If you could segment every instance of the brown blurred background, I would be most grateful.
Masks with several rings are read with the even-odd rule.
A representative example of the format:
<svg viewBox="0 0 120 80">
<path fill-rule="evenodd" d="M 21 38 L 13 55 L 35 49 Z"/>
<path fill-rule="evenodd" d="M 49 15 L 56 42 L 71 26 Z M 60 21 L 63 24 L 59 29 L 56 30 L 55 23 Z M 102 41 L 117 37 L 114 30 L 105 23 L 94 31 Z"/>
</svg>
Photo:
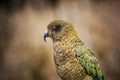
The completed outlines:
<svg viewBox="0 0 120 80">
<path fill-rule="evenodd" d="M 0 80 L 59 80 L 59 78 L 56 73 L 55 71 L 55 67 L 53 58 L 53 54 L 52 43 L 51 39 L 47 39 L 47 43 L 44 42 L 43 38 L 43 34 L 46 29 L 46 27 L 52 20 L 57 19 L 61 19 L 68 22 L 73 24 L 75 27 L 81 40 L 85 42 L 93 51 L 97 57 L 101 65 L 102 70 L 105 76 L 105 80 L 119 80 L 120 78 L 120 72 L 119 68 L 120 64 L 119 59 L 120 61 L 120 34 L 119 36 L 120 30 L 120 1 L 118 0 L 0 0 Z"/>
</svg>

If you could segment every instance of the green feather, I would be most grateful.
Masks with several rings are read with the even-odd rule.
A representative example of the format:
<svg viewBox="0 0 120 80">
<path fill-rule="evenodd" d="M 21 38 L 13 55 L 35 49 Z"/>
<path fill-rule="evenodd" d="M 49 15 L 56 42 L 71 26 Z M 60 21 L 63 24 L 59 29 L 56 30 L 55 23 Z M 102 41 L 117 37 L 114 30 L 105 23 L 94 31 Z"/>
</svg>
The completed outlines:
<svg viewBox="0 0 120 80">
<path fill-rule="evenodd" d="M 85 64 L 87 65 L 85 66 L 86 68 L 87 73 L 88 72 L 89 75 L 91 72 L 89 68 L 89 64 Z"/>
<path fill-rule="evenodd" d="M 86 70 L 87 74 L 91 75 L 95 80 L 104 80 L 103 77 L 102 70 L 101 72 L 100 66 L 101 65 L 99 65 L 97 60 L 93 54 L 88 48 L 86 45 L 78 45 L 74 47 L 76 48 L 75 51 L 77 58 L 80 62 L 84 68 Z"/>
</svg>

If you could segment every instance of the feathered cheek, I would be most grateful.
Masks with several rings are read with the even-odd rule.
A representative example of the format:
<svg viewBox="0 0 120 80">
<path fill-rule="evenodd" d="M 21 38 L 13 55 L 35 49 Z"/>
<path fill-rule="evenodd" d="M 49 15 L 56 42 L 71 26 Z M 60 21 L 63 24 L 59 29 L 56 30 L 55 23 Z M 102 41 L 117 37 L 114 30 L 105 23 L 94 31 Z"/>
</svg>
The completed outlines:
<svg viewBox="0 0 120 80">
<path fill-rule="evenodd" d="M 50 36 L 52 39 L 55 39 L 55 36 L 52 32 Z"/>
<path fill-rule="evenodd" d="M 52 39 L 54 36 L 54 34 L 49 35 L 51 36 Z"/>
</svg>

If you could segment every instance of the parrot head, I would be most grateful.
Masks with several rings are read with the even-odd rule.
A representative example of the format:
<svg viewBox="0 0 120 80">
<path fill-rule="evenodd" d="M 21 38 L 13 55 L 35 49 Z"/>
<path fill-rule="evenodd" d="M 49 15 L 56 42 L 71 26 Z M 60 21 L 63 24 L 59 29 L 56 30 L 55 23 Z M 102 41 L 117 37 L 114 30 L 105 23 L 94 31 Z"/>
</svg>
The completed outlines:
<svg viewBox="0 0 120 80">
<path fill-rule="evenodd" d="M 68 37 L 69 39 L 71 35 L 71 37 L 76 36 L 76 31 L 75 33 L 74 29 L 72 25 L 61 20 L 55 20 L 51 22 L 47 27 L 48 30 L 44 32 L 44 40 L 46 43 L 46 37 L 50 37 L 53 41 L 53 42 L 57 41 L 61 41 L 63 38 L 63 37 L 67 39 Z"/>
</svg>

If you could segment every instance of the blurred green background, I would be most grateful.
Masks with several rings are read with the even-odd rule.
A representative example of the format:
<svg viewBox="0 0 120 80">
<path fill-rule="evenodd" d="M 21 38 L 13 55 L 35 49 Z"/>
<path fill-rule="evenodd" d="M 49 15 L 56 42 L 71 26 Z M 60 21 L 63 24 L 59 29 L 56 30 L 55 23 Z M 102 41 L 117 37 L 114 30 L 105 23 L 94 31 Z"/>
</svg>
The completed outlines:
<svg viewBox="0 0 120 80">
<path fill-rule="evenodd" d="M 99 61 L 103 72 L 105 76 L 105 80 L 119 80 L 120 78 L 120 72 L 119 68 L 120 64 L 119 59 L 120 61 L 120 34 L 119 36 L 120 30 L 120 1 L 118 0 L 1 0 L 0 3 L 0 80 L 59 80 L 59 78 L 56 73 L 55 68 L 53 57 L 52 41 L 48 38 L 46 44 L 43 39 L 43 34 L 46 29 L 46 27 L 52 20 L 57 19 L 61 19 L 68 22 L 73 24 L 81 40 L 85 42 L 92 50 L 95 54 Z"/>
</svg>

